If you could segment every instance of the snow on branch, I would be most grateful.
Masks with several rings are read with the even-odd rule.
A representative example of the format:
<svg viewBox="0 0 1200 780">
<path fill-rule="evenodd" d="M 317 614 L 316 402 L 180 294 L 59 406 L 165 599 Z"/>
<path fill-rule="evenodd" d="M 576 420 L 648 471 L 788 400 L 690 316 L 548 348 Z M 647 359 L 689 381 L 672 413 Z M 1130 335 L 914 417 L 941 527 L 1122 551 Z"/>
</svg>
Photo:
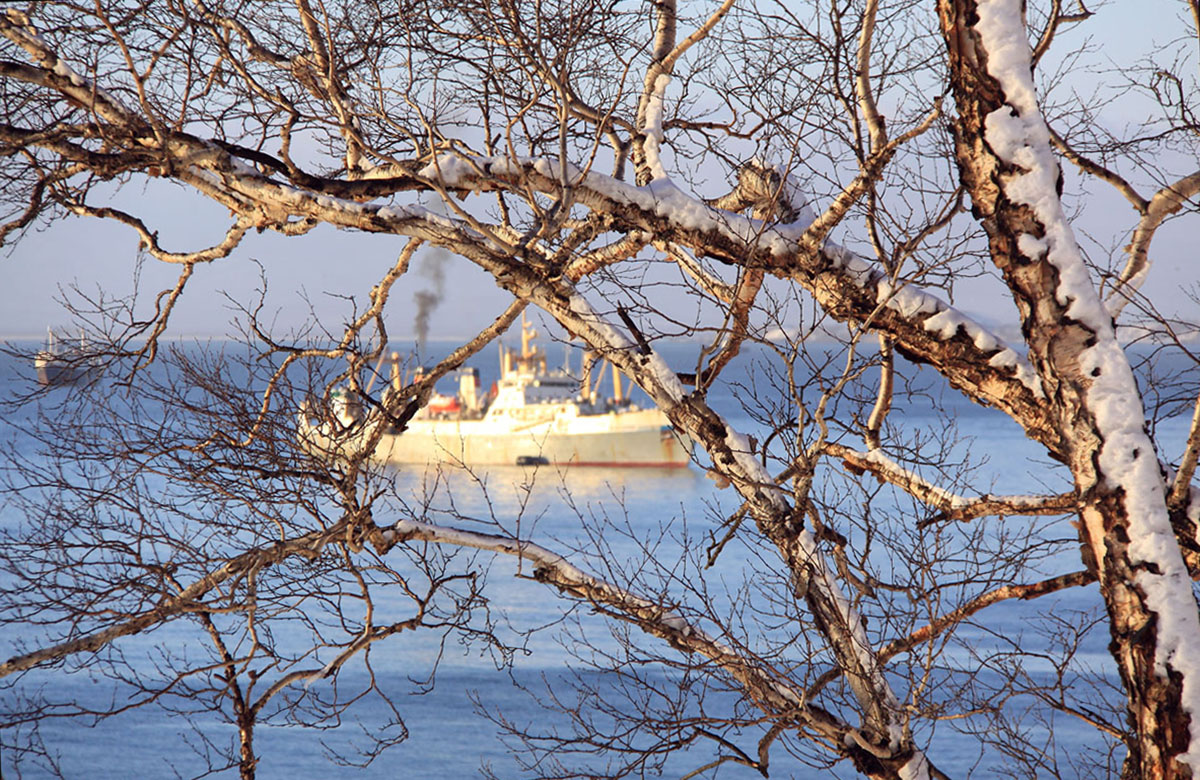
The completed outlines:
<svg viewBox="0 0 1200 780">
<path fill-rule="evenodd" d="M 0 33 L 22 49 L 45 70 L 26 76 L 28 80 L 60 91 L 71 98 L 78 105 L 86 107 L 106 121 L 134 126 L 144 126 L 144 122 L 112 95 L 80 74 L 61 58 L 37 32 L 24 12 L 11 7 L 0 15 Z"/>
<path fill-rule="evenodd" d="M 870 473 L 881 481 L 895 486 L 938 511 L 935 515 L 922 521 L 922 525 L 945 520 L 965 521 L 985 516 L 1032 515 L 1060 515 L 1076 512 L 1079 500 L 1073 493 L 1053 495 L 1017 495 L 999 496 L 988 494 L 973 497 L 956 494 L 939 487 L 876 449 L 863 452 L 835 443 L 827 443 L 822 446 L 825 453 L 841 460 L 847 469 L 856 473 Z"/>
<path fill-rule="evenodd" d="M 642 134 L 644 138 L 643 149 L 650 179 L 654 181 L 668 179 L 667 174 L 661 160 L 661 145 L 664 138 L 663 131 L 663 118 L 665 91 L 670 82 L 670 76 L 664 73 L 657 76 L 653 87 L 646 102 Z"/>
<path fill-rule="evenodd" d="M 776 276 L 794 281 L 811 291 L 825 310 L 837 319 L 868 326 L 895 339 L 900 352 L 910 359 L 933 364 L 957 386 L 981 402 L 998 407 L 1023 424 L 1030 435 L 1057 450 L 1063 447 L 1041 401 L 1041 385 L 1030 363 L 981 324 L 916 285 L 895 286 L 881 268 L 828 240 L 815 247 L 804 244 L 811 212 L 799 194 L 785 190 L 790 203 L 799 212 L 795 223 L 778 224 L 718 207 L 682 191 L 672 181 L 655 181 L 641 187 L 592 171 L 567 166 L 576 202 L 613 219 L 617 228 L 656 236 L 655 245 L 674 244 L 738 267 L 759 267 Z M 448 153 L 419 173 L 423 176 L 436 177 L 445 188 L 474 191 L 496 186 L 556 194 L 560 186 L 560 162 L 542 158 L 474 157 Z"/>
</svg>

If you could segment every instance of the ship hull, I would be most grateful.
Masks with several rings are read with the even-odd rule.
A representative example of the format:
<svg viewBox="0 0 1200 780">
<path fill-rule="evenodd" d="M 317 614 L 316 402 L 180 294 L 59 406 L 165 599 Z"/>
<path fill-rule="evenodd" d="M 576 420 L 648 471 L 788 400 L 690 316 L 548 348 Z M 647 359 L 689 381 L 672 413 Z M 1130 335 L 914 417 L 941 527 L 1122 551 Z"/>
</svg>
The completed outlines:
<svg viewBox="0 0 1200 780">
<path fill-rule="evenodd" d="M 513 465 L 542 463 L 560 465 L 610 467 L 686 467 L 690 461 L 690 453 L 670 431 L 652 430 L 620 433 L 566 434 L 477 434 L 469 432 L 457 432 L 448 427 L 437 431 L 409 431 L 399 435 L 385 435 L 376 450 L 378 460 L 398 464 L 449 463 L 467 465 Z"/>
<path fill-rule="evenodd" d="M 587 416 L 527 426 L 518 430 L 504 430 L 487 420 L 414 420 L 403 434 L 385 435 L 376 449 L 376 457 L 382 461 L 398 464 L 450 463 L 468 465 L 509 465 L 542 463 L 560 465 L 610 467 L 686 467 L 690 461 L 690 448 L 673 431 L 657 411 Z"/>
<path fill-rule="evenodd" d="M 94 367 L 90 364 L 75 362 L 61 356 L 39 354 L 35 360 L 35 364 L 39 384 L 46 386 L 70 384 L 88 379 L 94 372 Z"/>
</svg>

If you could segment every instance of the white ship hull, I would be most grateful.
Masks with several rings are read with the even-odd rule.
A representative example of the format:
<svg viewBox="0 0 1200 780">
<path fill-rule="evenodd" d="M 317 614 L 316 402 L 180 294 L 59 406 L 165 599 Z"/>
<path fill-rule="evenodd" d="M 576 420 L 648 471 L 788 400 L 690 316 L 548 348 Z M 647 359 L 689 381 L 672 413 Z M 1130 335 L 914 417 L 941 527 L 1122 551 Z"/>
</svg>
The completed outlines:
<svg viewBox="0 0 1200 780">
<path fill-rule="evenodd" d="M 86 371 L 70 364 L 58 356 L 39 353 L 35 359 L 35 365 L 39 384 L 43 386 L 73 383 L 85 375 Z"/>
<path fill-rule="evenodd" d="M 70 384 L 89 379 L 97 373 L 98 367 L 94 362 L 87 358 L 61 353 L 53 353 L 41 350 L 35 357 L 35 365 L 39 385 L 50 386 Z"/>
<path fill-rule="evenodd" d="M 559 465 L 618 467 L 686 467 L 690 461 L 690 450 L 673 431 L 662 414 L 655 409 L 627 412 L 557 418 L 506 428 L 490 420 L 413 420 L 403 434 L 386 434 L 374 452 L 378 460 L 398 464 L 456 463 L 466 465 L 513 465 L 523 463 L 543 463 Z"/>
</svg>

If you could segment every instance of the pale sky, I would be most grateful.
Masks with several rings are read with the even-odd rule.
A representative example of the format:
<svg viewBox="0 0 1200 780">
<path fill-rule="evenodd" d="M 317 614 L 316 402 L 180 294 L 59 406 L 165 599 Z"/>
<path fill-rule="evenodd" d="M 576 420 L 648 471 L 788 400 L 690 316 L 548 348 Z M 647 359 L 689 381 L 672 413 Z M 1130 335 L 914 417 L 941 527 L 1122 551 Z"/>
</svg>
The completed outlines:
<svg viewBox="0 0 1200 780">
<path fill-rule="evenodd" d="M 309 303 L 335 332 L 350 315 L 350 305 L 334 296 L 355 295 L 362 299 L 395 258 L 406 239 L 344 232 L 323 227 L 301 240 L 268 234 L 248 236 L 232 258 L 199 267 L 173 321 L 172 336 L 221 336 L 229 334 L 230 305 L 221 292 L 227 291 L 242 303 L 252 303 L 260 283 L 258 261 L 266 270 L 269 288 L 267 307 L 283 330 L 310 320 Z M 137 238 L 128 228 L 94 219 L 70 218 L 39 232 L 30 232 L 0 258 L 4 282 L 0 289 L 0 338 L 42 338 L 48 325 L 66 329 L 71 323 L 58 302 L 61 287 L 74 284 L 90 295 L 127 296 L 134 290 Z M 219 241 L 229 220 L 226 210 L 163 182 L 127 187 L 117 199 L 143 216 L 169 250 L 192 251 Z M 431 316 L 430 331 L 434 338 L 462 337 L 487 324 L 508 303 L 506 294 L 496 289 L 488 276 L 463 259 L 454 257 L 444 260 L 444 300 Z M 1113 44 L 1106 43 L 1101 56 L 1121 59 L 1124 45 L 1135 51 L 1152 39 L 1186 34 L 1181 24 L 1182 2 L 1151 0 L 1091 8 L 1101 15 L 1092 32 L 1099 37 L 1111 29 L 1120 31 Z M 1198 281 L 1196 243 L 1182 221 L 1162 228 L 1151 253 L 1155 264 L 1145 289 L 1168 311 L 1187 311 L 1195 307 L 1183 292 Z M 955 302 L 959 308 L 996 325 L 1013 324 L 1011 306 L 1000 289 L 974 282 Z M 396 285 L 388 308 L 390 336 L 400 338 L 412 335 L 413 293 L 434 287 L 429 277 L 416 272 Z M 1105 206 L 1092 222 L 1076 227 L 1099 238 L 1116 226 L 1134 226 L 1134 213 L 1125 202 L 1105 196 Z M 158 291 L 172 286 L 178 269 L 148 259 L 141 267 L 140 302 L 145 312 Z M 863 237 L 834 234 L 833 240 L 846 242 Z M 1086 236 L 1079 235 L 1081 242 L 1090 249 Z M 1081 83 L 1090 76 L 1080 72 Z"/>
</svg>

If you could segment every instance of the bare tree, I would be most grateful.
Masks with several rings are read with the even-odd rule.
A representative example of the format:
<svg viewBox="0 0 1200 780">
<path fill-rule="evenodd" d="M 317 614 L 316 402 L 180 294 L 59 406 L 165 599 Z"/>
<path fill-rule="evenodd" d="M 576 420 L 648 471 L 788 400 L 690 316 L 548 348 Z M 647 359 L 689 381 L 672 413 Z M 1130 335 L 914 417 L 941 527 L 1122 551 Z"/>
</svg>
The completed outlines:
<svg viewBox="0 0 1200 780">
<path fill-rule="evenodd" d="M 302 684 L 369 661 L 373 643 L 417 631 L 482 643 L 503 658 L 521 642 L 493 620 L 484 575 L 493 556 L 609 621 L 617 643 L 590 641 L 585 620 L 578 668 L 607 671 L 605 686 L 580 673 L 577 695 L 542 693 L 573 728 L 542 733 L 492 712 L 538 775 L 622 775 L 659 769 L 667 756 L 705 744 L 700 774 L 735 762 L 768 775 L 771 757 L 788 751 L 815 765 L 846 764 L 870 778 L 942 777 L 927 751 L 932 724 L 960 720 L 1014 776 L 1056 773 L 1189 778 L 1200 759 L 1200 622 L 1192 582 L 1200 574 L 1199 509 L 1193 491 L 1200 423 L 1177 454 L 1156 444 L 1151 423 L 1194 405 L 1195 363 L 1185 322 L 1140 293 L 1160 226 L 1195 209 L 1196 4 L 1180 6 L 1192 26 L 1156 58 L 1110 75 L 1086 101 L 1063 76 L 1088 52 L 1082 38 L 1101 14 L 1055 1 L 1028 9 L 1014 0 L 825 4 L 746 2 L 247 3 L 173 0 L 153 3 L 33 3 L 0 15 L 5 239 L 68 215 L 118 221 L 138 235 L 144 255 L 179 268 L 178 282 L 146 307 L 96 304 L 114 376 L 130 378 L 128 394 L 81 395 L 47 422 L 47 444 L 65 459 L 18 461 L 7 482 L 31 524 L 4 544 L 5 621 L 41 627 L 44 639 L 1 665 L 14 697 L 4 721 L 8 744 L 33 751 L 30 728 L 52 716 L 98 714 L 28 699 L 19 677 L 39 668 L 96 668 L 138 691 L 133 703 L 221 711 L 239 737 L 209 754 L 211 768 L 255 774 L 254 725 L 270 718 L 298 725 L 332 724 L 357 697 L 391 695 L 373 675 L 351 693 Z M 529 306 L 631 378 L 697 447 L 697 459 L 737 506 L 663 535 L 681 552 L 673 562 L 626 524 L 574 507 L 596 532 L 572 548 L 530 535 L 520 516 L 468 514 L 438 483 L 418 505 L 404 499 L 369 456 L 385 430 L 403 430 L 443 376 L 502 333 Z M 322 224 L 407 241 L 344 327 L 321 322 L 298 334 L 275 333 L 249 308 L 242 319 L 252 354 L 205 364 L 157 348 L 198 265 L 236 256 L 252 230 L 301 238 Z M 422 244 L 462 256 L 511 296 L 511 305 L 425 376 L 389 393 L 372 389 L 372 365 L 391 348 L 383 308 Z M 1064 487 L 995 495 L 960 457 L 948 425 L 932 434 L 891 412 L 943 387 L 1002 416 L 1044 450 Z M 181 247 L 136 209 L 111 204 L 109 193 L 158 177 L 229 209 L 229 222 L 206 248 Z M 327 405 L 339 385 L 363 402 L 349 449 L 322 459 L 297 442 L 294 416 L 307 394 Z M 1111 188 L 1135 209 L 1111 234 L 1124 251 L 1087 257 L 1072 225 L 1096 188 Z M 983 276 L 1012 298 L 1023 344 L 1014 346 L 948 303 Z M 124 642 L 169 623 L 189 624 L 206 658 L 167 654 L 151 675 L 123 654 Z M 1021 725 L 1067 716 L 1089 724 L 1102 747 L 1070 769 Z M 981 615 L 1019 599 L 1044 601 L 1045 642 L 990 635 Z M 1103 620 L 1057 612 L 1055 594 L 1096 582 Z M 1107 628 L 1114 668 L 1092 671 L 1076 662 L 1083 636 Z M 1149 118 L 1140 126 L 1112 128 L 1100 106 L 1127 97 Z M 667 366 L 661 344 L 680 335 L 694 339 L 686 371 Z M 745 586 L 705 577 L 736 546 Z M 396 707 L 394 722 L 378 724 L 367 759 L 405 736 Z M 709 399 L 735 380 L 745 428 Z M 627 567 L 611 549 L 624 533 L 644 551 Z M 1131 353 L 1117 338 L 1117 322 L 1155 348 Z M 381 592 L 398 592 L 406 608 L 378 613 Z M 1137 386 L 1130 358 L 1143 361 L 1154 385 Z M 1060 160 L 1078 172 L 1067 195 Z M 1191 370 L 1169 377 L 1167 355 Z"/>
</svg>

